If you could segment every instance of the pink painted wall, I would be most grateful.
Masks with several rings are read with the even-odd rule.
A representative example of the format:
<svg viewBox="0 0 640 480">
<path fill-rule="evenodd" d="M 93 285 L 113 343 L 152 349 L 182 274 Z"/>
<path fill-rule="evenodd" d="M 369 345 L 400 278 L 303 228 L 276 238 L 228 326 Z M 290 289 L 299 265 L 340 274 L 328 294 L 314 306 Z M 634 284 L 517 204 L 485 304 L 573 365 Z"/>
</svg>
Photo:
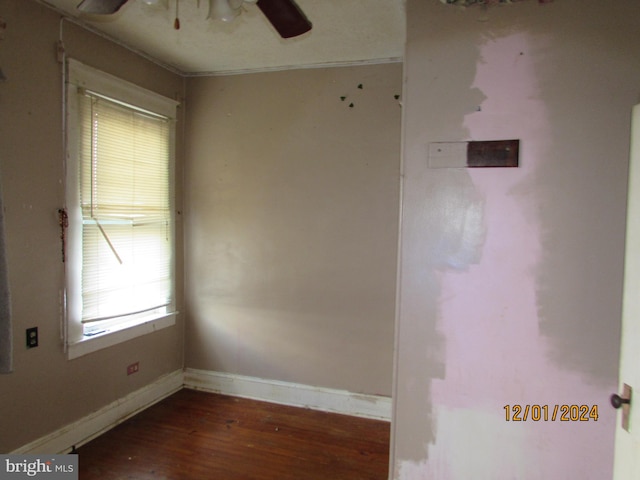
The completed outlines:
<svg viewBox="0 0 640 480">
<path fill-rule="evenodd" d="M 612 478 L 614 411 L 607 403 L 617 384 L 630 108 L 640 101 L 640 5 L 637 1 L 561 0 L 543 6 L 534 1 L 486 8 L 457 8 L 435 1 L 407 0 L 407 53 L 405 61 L 403 207 L 397 329 L 392 478 L 404 480 L 599 479 Z M 511 169 L 428 168 L 427 154 L 429 142 L 520 139 L 520 167 Z M 505 421 L 505 405 L 548 405 L 550 417 L 556 404 L 598 406 L 598 421 Z"/>
</svg>

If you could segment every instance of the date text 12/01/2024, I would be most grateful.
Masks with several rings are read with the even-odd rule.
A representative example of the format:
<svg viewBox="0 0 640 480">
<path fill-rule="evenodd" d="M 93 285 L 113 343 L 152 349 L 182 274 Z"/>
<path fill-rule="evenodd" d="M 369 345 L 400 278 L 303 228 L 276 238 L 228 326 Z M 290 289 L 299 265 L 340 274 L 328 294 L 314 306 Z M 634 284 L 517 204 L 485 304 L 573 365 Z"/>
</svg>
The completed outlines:
<svg viewBox="0 0 640 480">
<path fill-rule="evenodd" d="M 598 405 L 579 405 L 575 404 L 571 405 L 538 405 L 540 404 L 524 405 L 515 404 L 513 405 L 506 405 L 503 407 L 505 411 L 505 421 L 520 421 L 563 421 L 567 422 L 584 421 L 598 421 Z"/>
</svg>

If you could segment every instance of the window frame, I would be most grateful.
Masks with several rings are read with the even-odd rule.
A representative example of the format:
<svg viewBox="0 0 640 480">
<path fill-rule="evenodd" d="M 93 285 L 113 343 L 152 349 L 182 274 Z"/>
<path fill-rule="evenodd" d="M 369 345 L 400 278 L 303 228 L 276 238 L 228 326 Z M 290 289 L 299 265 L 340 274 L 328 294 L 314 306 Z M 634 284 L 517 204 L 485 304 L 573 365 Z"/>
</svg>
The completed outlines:
<svg viewBox="0 0 640 480">
<path fill-rule="evenodd" d="M 64 333 L 68 358 L 73 359 L 170 326 L 175 325 L 177 312 L 176 306 L 175 263 L 176 253 L 175 216 L 175 126 L 178 102 L 70 58 L 67 61 L 65 116 L 66 158 L 65 190 L 68 225 L 66 232 L 65 273 L 65 306 Z M 171 241 L 172 301 L 166 313 L 141 319 L 123 322 L 101 333 L 89 336 L 85 335 L 82 321 L 82 215 L 80 201 L 80 146 L 79 89 L 85 89 L 123 103 L 167 117 L 171 123 L 170 128 L 169 190 L 171 210 Z"/>
</svg>

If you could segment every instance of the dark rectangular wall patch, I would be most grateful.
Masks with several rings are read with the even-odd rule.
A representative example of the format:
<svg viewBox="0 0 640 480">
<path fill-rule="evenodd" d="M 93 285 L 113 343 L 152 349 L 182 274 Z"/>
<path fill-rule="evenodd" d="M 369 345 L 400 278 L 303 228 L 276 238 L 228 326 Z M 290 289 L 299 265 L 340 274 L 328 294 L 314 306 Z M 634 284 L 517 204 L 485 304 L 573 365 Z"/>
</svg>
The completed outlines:
<svg viewBox="0 0 640 480">
<path fill-rule="evenodd" d="M 519 167 L 519 140 L 500 140 L 498 141 L 469 141 L 467 147 L 467 167 Z"/>
</svg>

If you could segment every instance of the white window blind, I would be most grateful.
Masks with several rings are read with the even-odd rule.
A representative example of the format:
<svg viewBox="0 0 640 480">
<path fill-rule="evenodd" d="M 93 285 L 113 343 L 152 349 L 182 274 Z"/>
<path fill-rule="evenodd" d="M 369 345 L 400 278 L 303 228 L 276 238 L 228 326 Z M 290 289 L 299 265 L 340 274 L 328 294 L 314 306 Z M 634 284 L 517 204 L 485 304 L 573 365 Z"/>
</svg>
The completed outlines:
<svg viewBox="0 0 640 480">
<path fill-rule="evenodd" d="M 102 329 L 104 325 L 153 313 L 165 313 L 172 300 L 172 235 L 169 167 L 170 161 L 169 129 L 171 121 L 165 117 L 151 114 L 81 89 L 80 110 L 82 132 L 81 136 L 80 189 L 83 229 L 82 289 L 83 293 L 82 320 L 86 333 Z"/>
<path fill-rule="evenodd" d="M 176 102 L 70 59 L 68 66 L 67 115 L 67 210 L 69 222 L 67 237 L 66 343 L 72 358 L 175 324 L 173 156 Z"/>
</svg>

